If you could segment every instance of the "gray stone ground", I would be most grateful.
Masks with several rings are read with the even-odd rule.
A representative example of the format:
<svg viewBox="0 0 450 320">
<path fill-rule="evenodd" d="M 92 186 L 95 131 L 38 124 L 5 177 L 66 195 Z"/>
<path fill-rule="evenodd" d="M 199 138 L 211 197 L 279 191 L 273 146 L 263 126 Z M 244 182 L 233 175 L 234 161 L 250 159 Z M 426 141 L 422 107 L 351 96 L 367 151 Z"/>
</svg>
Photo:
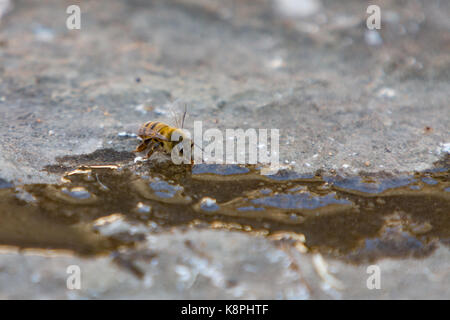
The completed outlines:
<svg viewBox="0 0 450 320">
<path fill-rule="evenodd" d="M 249 237 L 243 234 L 220 231 L 197 231 L 177 232 L 149 237 L 148 244 L 134 252 L 137 256 L 136 265 L 146 273 L 142 280 L 114 264 L 111 257 L 84 259 L 55 252 L 52 256 L 34 251 L 19 254 L 5 250 L 0 257 L 0 299 L 97 299 L 252 299 L 448 299 L 450 261 L 446 249 L 441 249 L 428 259 L 419 261 L 411 259 L 399 261 L 383 260 L 378 263 L 381 271 L 381 290 L 368 290 L 366 283 L 369 275 L 366 271 L 367 266 L 351 266 L 339 261 L 325 261 L 326 273 L 321 273 L 322 265 L 320 258 L 302 254 L 288 247 L 280 249 L 265 239 Z M 72 264 L 81 268 L 81 290 L 67 290 L 66 283 L 68 276 L 66 270 Z M 145 259 L 150 253 L 157 254 L 152 258 Z M 190 241 L 192 245 L 187 246 L 185 241 Z"/>
<path fill-rule="evenodd" d="M 280 159 L 302 173 L 333 169 L 353 174 L 362 171 L 407 171 L 428 169 L 449 150 L 450 34 L 450 1 L 353 1 L 285 0 L 231 1 L 196 0 L 158 1 L 133 0 L 75 1 L 22 1 L 0 3 L 0 178 L 16 183 L 55 182 L 61 176 L 43 171 L 44 166 L 56 163 L 56 157 L 88 153 L 107 148 L 117 151 L 131 151 L 136 145 L 135 139 L 118 136 L 119 132 L 131 132 L 145 120 L 170 118 L 168 107 L 178 103 L 189 103 L 188 129 L 194 120 L 202 120 L 204 128 L 280 128 Z M 0 298 L 383 298 L 449 298 L 449 249 L 442 248 L 425 260 L 382 260 L 380 264 L 383 274 L 382 290 L 367 290 L 365 265 L 351 266 L 339 261 L 328 261 L 328 273 L 320 275 L 320 258 L 279 248 L 267 240 L 229 232 L 190 231 L 151 237 L 149 247 L 158 252 L 158 258 L 143 264 L 148 274 L 142 281 L 112 264 L 109 257 L 86 259 L 61 255 L 46 258 L 40 253 L 12 253 L 8 250 L 0 256 Z M 68 291 L 65 286 L 67 264 L 81 264 L 84 276 L 83 291 Z M 379 32 L 366 30 L 367 4 L 380 4 L 382 12 L 382 27 Z M 81 30 L 68 30 L 65 26 L 67 5 L 80 3 L 82 15 Z M 182 246 L 186 239 L 201 244 L 203 254 L 190 252 Z"/>
</svg>

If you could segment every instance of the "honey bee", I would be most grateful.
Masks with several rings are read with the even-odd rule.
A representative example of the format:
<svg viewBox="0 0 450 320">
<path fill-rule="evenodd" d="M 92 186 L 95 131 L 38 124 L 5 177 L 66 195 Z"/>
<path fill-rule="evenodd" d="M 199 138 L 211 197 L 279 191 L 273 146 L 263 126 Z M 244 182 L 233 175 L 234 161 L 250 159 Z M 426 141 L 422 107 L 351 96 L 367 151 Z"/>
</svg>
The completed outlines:
<svg viewBox="0 0 450 320">
<path fill-rule="evenodd" d="M 138 131 L 138 135 L 142 140 L 141 144 L 137 146 L 134 152 L 142 152 L 149 148 L 149 151 L 144 159 L 150 158 L 154 152 L 163 152 L 170 155 L 174 147 L 183 141 L 183 139 L 187 138 L 186 134 L 183 130 L 185 117 L 186 117 L 186 107 L 181 120 L 181 125 L 178 124 L 179 121 L 175 118 L 176 123 L 176 127 L 173 127 L 165 123 L 157 121 L 148 121 L 141 126 Z M 178 141 L 172 141 L 172 136 L 175 132 L 179 138 L 180 137 Z M 183 150 L 179 151 L 182 155 Z"/>
</svg>

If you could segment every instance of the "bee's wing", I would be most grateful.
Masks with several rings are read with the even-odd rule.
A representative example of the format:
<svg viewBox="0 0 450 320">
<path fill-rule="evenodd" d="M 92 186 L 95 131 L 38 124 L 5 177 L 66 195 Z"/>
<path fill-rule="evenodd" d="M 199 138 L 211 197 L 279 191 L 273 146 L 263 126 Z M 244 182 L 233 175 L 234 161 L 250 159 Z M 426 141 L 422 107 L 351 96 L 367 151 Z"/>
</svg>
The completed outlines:
<svg viewBox="0 0 450 320">
<path fill-rule="evenodd" d="M 174 123 L 175 121 L 175 126 L 178 128 L 180 128 L 180 124 L 176 113 L 171 107 L 170 110 Z"/>
<path fill-rule="evenodd" d="M 146 134 L 149 138 L 156 138 L 164 141 L 168 141 L 168 138 L 167 138 L 156 131 L 154 130 L 148 129 L 146 130 Z"/>
<path fill-rule="evenodd" d="M 184 109 L 183 113 L 174 111 L 175 110 L 171 107 L 169 107 L 171 114 L 177 128 L 184 128 L 184 124 L 187 112 L 187 104 L 184 104 Z"/>
</svg>

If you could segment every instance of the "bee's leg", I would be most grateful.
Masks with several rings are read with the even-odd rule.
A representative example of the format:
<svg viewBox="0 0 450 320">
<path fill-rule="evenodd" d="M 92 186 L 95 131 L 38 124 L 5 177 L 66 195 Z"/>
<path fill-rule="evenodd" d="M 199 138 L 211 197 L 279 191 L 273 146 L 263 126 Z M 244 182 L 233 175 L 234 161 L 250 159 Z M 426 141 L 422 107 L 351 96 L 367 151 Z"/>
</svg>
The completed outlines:
<svg viewBox="0 0 450 320">
<path fill-rule="evenodd" d="M 146 139 L 148 140 L 144 140 L 140 145 L 138 145 L 134 151 L 135 152 L 141 152 L 145 150 L 149 145 L 152 141 L 151 139 Z"/>
<path fill-rule="evenodd" d="M 145 150 L 148 146 L 145 142 L 143 142 L 139 145 L 138 145 L 134 151 L 135 152 L 141 152 Z"/>
<path fill-rule="evenodd" d="M 145 158 L 146 159 L 150 158 L 154 152 L 162 150 L 162 144 L 160 142 L 156 142 L 152 144 L 150 149 Z"/>
</svg>

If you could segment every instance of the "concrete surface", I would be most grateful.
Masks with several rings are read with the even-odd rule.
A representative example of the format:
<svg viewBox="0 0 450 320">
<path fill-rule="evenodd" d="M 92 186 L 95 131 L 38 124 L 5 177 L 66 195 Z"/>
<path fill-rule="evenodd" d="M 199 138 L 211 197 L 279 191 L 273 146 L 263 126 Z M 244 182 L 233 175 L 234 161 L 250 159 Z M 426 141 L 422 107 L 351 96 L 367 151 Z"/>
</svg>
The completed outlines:
<svg viewBox="0 0 450 320">
<path fill-rule="evenodd" d="M 165 233 L 157 236 L 149 236 L 146 243 L 133 252 L 121 254 L 123 262 L 121 267 L 110 257 L 101 257 L 90 259 L 75 257 L 63 252 L 48 252 L 36 250 L 29 250 L 21 254 L 5 248 L 0 251 L 0 284 L 2 289 L 0 293 L 0 299 L 203 299 L 416 299 L 448 299 L 450 263 L 448 249 L 439 249 L 429 258 L 419 261 L 412 259 L 397 261 L 387 259 L 377 262 L 381 272 L 380 289 L 368 289 L 367 280 L 371 274 L 365 265 L 349 265 L 337 260 L 329 260 L 323 263 L 321 257 L 303 254 L 288 246 L 281 246 L 262 238 L 249 237 L 240 233 L 204 230 Z M 69 276 L 68 266 L 80 266 L 81 289 L 68 289 L 66 283 Z M 145 273 L 141 279 L 127 269 L 127 261 Z M 326 272 L 322 274 L 322 264 L 326 267 Z"/>
</svg>

